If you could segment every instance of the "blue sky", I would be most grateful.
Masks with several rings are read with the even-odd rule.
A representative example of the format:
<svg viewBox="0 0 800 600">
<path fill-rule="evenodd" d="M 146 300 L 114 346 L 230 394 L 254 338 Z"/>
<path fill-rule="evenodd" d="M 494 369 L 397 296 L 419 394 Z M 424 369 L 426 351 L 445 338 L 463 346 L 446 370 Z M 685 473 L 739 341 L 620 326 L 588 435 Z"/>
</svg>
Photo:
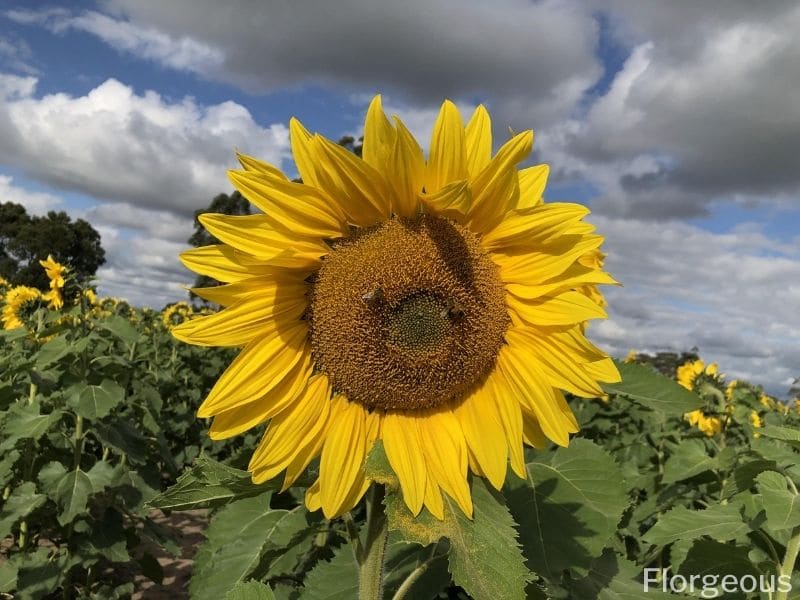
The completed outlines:
<svg viewBox="0 0 800 600">
<path fill-rule="evenodd" d="M 587 3 L 565 0 L 481 2 L 448 0 L 379 5 L 363 0 L 344 0 L 333 9 L 323 2 L 274 5 L 271 11 L 247 12 L 248 2 L 106 0 L 98 2 L 6 2 L 0 14 L 0 194 L 36 213 L 55 208 L 88 220 L 101 232 L 109 261 L 97 274 L 100 292 L 159 307 L 182 296 L 192 277 L 175 259 L 191 231 L 191 211 L 206 206 L 215 194 L 230 190 L 224 171 L 234 165 L 233 148 L 264 157 L 293 172 L 286 127 L 292 115 L 328 137 L 359 134 L 366 104 L 379 91 L 388 110 L 400 115 L 425 146 L 440 101 L 449 96 L 466 112 L 482 101 L 491 111 L 497 141 L 513 130 L 535 129 L 535 160 L 552 165 L 546 199 L 586 202 L 601 233 L 607 236 L 608 268 L 625 286 L 608 292 L 611 319 L 592 325 L 594 340 L 613 352 L 699 349 L 731 376 L 749 377 L 781 396 L 799 369 L 800 243 L 800 114 L 795 83 L 800 77 L 799 7 L 774 4 L 763 10 L 738 1 L 707 7 L 609 0 Z"/>
</svg>

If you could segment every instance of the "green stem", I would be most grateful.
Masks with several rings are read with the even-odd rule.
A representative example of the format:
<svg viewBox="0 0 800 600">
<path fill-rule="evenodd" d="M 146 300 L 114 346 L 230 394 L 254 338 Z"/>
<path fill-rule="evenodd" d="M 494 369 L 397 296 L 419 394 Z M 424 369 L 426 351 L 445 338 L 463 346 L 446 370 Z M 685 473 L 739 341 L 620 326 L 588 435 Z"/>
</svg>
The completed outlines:
<svg viewBox="0 0 800 600">
<path fill-rule="evenodd" d="M 34 402 L 38 389 L 37 383 L 31 382 L 29 390 L 28 404 L 30 405 Z"/>
<path fill-rule="evenodd" d="M 73 458 L 74 468 L 76 471 L 80 466 L 83 444 L 83 417 L 77 414 L 76 419 L 76 427 L 74 435 L 74 454 Z"/>
<path fill-rule="evenodd" d="M 435 559 L 440 558 L 435 554 L 438 547 L 438 541 L 433 547 L 427 560 L 417 566 L 406 578 L 394 594 L 391 600 L 403 600 L 417 580 L 424 574 Z"/>
<path fill-rule="evenodd" d="M 367 520 L 366 541 L 363 547 L 363 551 L 358 559 L 359 567 L 359 600 L 381 600 L 383 593 L 383 574 L 385 553 L 388 534 L 388 524 L 383 510 L 382 501 L 384 493 L 383 487 L 373 483 L 367 497 Z"/>
<path fill-rule="evenodd" d="M 797 558 L 800 553 L 800 527 L 797 527 L 792 531 L 792 535 L 786 547 L 786 551 L 783 562 L 779 567 L 778 574 L 779 582 L 782 577 L 791 577 Z M 790 590 L 782 591 L 783 588 L 779 588 L 774 600 L 788 600 L 788 595 Z"/>
</svg>

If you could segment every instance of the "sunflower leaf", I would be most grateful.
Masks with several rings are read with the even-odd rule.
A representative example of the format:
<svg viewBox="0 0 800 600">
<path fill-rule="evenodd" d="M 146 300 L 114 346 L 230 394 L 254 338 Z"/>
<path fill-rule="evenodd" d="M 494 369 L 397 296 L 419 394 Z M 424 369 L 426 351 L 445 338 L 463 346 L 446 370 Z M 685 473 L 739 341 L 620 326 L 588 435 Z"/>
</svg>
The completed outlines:
<svg viewBox="0 0 800 600">
<path fill-rule="evenodd" d="M 259 564 L 262 554 L 273 549 L 285 547 L 297 531 L 306 527 L 305 511 L 299 507 L 291 511 L 270 508 L 271 492 L 254 497 L 240 499 L 227 505 L 214 516 L 206 532 L 207 541 L 201 545 L 195 557 L 192 577 L 189 589 L 192 600 L 220 600 L 239 583 L 246 580 Z"/>
<path fill-rule="evenodd" d="M 305 579 L 302 597 L 305 600 L 351 600 L 358 597 L 358 566 L 356 562 L 352 546 L 348 543 L 333 551 L 334 555 L 330 561 L 321 561 L 309 572 Z"/>
<path fill-rule="evenodd" d="M 708 508 L 700 510 L 690 510 L 683 506 L 677 506 L 662 514 L 654 526 L 649 529 L 643 537 L 644 541 L 651 544 L 662 546 L 680 540 L 695 539 L 706 535 L 718 540 L 732 540 L 750 531 L 750 527 L 743 518 L 738 507 L 729 505 L 713 505 Z"/>
<path fill-rule="evenodd" d="M 649 580 L 646 588 L 642 578 L 642 569 L 635 564 L 618 556 L 612 550 L 606 550 L 601 556 L 593 561 L 586 577 L 571 584 L 571 597 L 578 598 L 595 598 L 599 600 L 638 600 L 645 597 L 654 600 L 666 600 L 688 596 L 662 591 L 660 583 L 654 583 Z"/>
<path fill-rule="evenodd" d="M 225 596 L 225 600 L 274 600 L 275 598 L 273 591 L 269 586 L 257 581 L 249 581 L 247 582 L 238 582 Z"/>
<path fill-rule="evenodd" d="M 527 481 L 511 478 L 507 484 L 509 505 L 520 526 L 521 538 L 530 569 L 554 583 L 559 584 L 563 571 L 569 568 L 580 576 L 586 576 L 594 559 L 609 545 L 628 501 L 620 468 L 606 451 L 589 440 L 575 438 L 567 448 L 560 448 L 552 453 L 538 453 L 538 460 L 527 464 Z"/>
<path fill-rule="evenodd" d="M 425 508 L 416 519 L 408 509 L 397 490 L 388 489 L 385 501 L 390 531 L 398 531 L 398 537 L 404 541 L 425 545 L 436 544 L 442 537 L 450 541 L 449 569 L 455 583 L 477 600 L 493 600 L 497 598 L 512 600 L 525 598 L 525 588 L 530 576 L 518 543 L 514 520 L 509 512 L 501 495 L 491 492 L 480 478 L 475 477 L 472 483 L 472 496 L 474 508 L 473 520 L 469 519 L 451 498 L 444 496 L 444 520 L 440 521 L 434 517 Z"/>
<path fill-rule="evenodd" d="M 660 374 L 648 367 L 634 363 L 615 362 L 622 378 L 619 383 L 601 384 L 605 393 L 622 395 L 639 404 L 672 416 L 678 416 L 699 408 L 705 403 L 697 394 L 688 390 L 669 378 Z"/>
<path fill-rule="evenodd" d="M 181 475 L 174 486 L 147 502 L 149 507 L 165 510 L 185 510 L 199 508 L 214 508 L 235 500 L 256 496 L 273 489 L 278 485 L 277 480 L 261 485 L 252 484 L 250 473 L 220 463 L 206 456 L 201 456 L 196 459 L 192 468 Z"/>
</svg>

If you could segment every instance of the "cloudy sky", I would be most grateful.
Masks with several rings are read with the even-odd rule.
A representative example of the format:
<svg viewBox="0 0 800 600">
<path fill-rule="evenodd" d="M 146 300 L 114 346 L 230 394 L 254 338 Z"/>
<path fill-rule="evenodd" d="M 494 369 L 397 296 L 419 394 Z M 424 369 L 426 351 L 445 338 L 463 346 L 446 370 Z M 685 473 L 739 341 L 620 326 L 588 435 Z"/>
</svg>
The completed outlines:
<svg viewBox="0 0 800 600">
<path fill-rule="evenodd" d="M 373 93 L 383 93 L 385 108 L 400 115 L 420 138 L 427 139 L 438 106 L 447 96 L 467 110 L 482 102 L 490 109 L 498 141 L 513 130 L 536 130 L 534 161 L 552 165 L 546 200 L 579 201 L 592 207 L 591 219 L 606 236 L 607 267 L 625 286 L 608 291 L 610 319 L 590 327 L 595 341 L 619 356 L 634 348 L 645 351 L 698 349 L 707 361 L 717 361 L 729 377 L 745 377 L 781 397 L 800 370 L 800 124 L 800 8 L 795 1 L 762 3 L 736 0 L 703 3 L 553 0 L 412 0 L 401 2 L 299 0 L 295 1 L 117 0 L 52 3 L 10 0 L 0 8 L 0 200 L 23 203 L 32 214 L 57 209 L 88 220 L 101 234 L 109 262 L 98 272 L 100 292 L 157 307 L 185 296 L 182 286 L 194 279 L 176 260 L 192 230 L 191 212 L 207 206 L 216 193 L 232 191 L 225 177 L 236 148 L 294 171 L 288 148 L 287 122 L 295 114 L 310 128 L 333 138 L 360 133 L 363 113 Z"/>
</svg>

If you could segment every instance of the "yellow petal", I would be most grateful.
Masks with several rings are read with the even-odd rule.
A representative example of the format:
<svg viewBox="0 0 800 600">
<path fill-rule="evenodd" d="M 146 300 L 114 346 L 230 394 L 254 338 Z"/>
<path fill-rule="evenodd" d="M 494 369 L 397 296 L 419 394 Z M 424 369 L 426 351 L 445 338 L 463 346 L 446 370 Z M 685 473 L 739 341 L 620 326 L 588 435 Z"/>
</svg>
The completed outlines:
<svg viewBox="0 0 800 600">
<path fill-rule="evenodd" d="M 470 209 L 469 216 L 472 221 L 483 226 L 485 221 L 496 222 L 510 210 L 516 207 L 519 190 L 516 169 L 516 165 L 527 157 L 531 150 L 533 139 L 533 132 L 529 130 L 516 135 L 502 146 L 494 157 L 474 179 L 471 183 L 473 199 Z"/>
<path fill-rule="evenodd" d="M 433 194 L 424 194 L 419 197 L 426 207 L 436 214 L 440 216 L 451 218 L 460 222 L 464 220 L 466 212 L 471 201 L 471 197 L 468 185 L 466 181 L 459 181 L 448 184 Z"/>
<path fill-rule="evenodd" d="M 483 105 L 479 105 L 474 112 L 466 126 L 465 133 L 465 139 L 467 154 L 467 166 L 470 177 L 475 177 L 491 161 L 492 141 L 491 120 L 488 112 Z"/>
<path fill-rule="evenodd" d="M 299 452 L 308 446 L 314 445 L 326 426 L 329 417 L 331 405 L 330 397 L 331 391 L 328 379 L 325 375 L 316 375 L 309 380 L 305 389 L 299 395 L 291 406 L 273 418 L 261 442 L 251 458 L 248 468 L 252 473 L 254 482 L 259 483 L 272 479 L 289 465 Z"/>
<path fill-rule="evenodd" d="M 366 454 L 365 411 L 360 404 L 348 401 L 341 393 L 335 400 L 331 410 L 331 424 L 321 453 L 320 468 L 320 487 L 323 512 L 328 519 L 340 514 L 359 479 L 359 475 L 363 476 L 363 466 Z"/>
<path fill-rule="evenodd" d="M 273 275 L 253 277 L 233 283 L 205 288 L 190 288 L 193 293 L 204 299 L 222 306 L 228 306 L 249 297 L 259 296 L 265 299 L 285 298 L 291 296 L 300 298 L 308 292 L 308 284 L 303 280 L 307 273 L 303 271 L 275 268 Z"/>
<path fill-rule="evenodd" d="M 516 256 L 493 255 L 494 260 L 501 266 L 501 277 L 505 283 L 539 283 L 562 274 L 584 254 L 599 247 L 604 240 L 601 236 L 564 236 L 555 243 L 542 247 L 541 251 L 534 251 Z"/>
<path fill-rule="evenodd" d="M 506 383 L 522 406 L 536 417 L 546 436 L 561 446 L 567 446 L 569 442 L 569 434 L 579 430 L 573 418 L 565 413 L 561 404 L 564 400 L 562 395 L 553 388 L 543 370 L 539 368 L 537 357 L 530 354 L 527 346 L 522 345 L 512 336 L 508 345 L 502 349 L 497 359 L 498 367 L 504 375 Z"/>
<path fill-rule="evenodd" d="M 336 238 L 348 234 L 345 218 L 339 207 L 317 192 L 315 188 L 303 184 L 286 181 L 260 173 L 245 171 L 229 171 L 228 176 L 235 187 L 254 204 L 266 213 L 263 217 L 274 227 L 296 235 L 314 238 Z"/>
<path fill-rule="evenodd" d="M 609 358 L 605 358 L 600 360 L 588 362 L 583 365 L 589 375 L 598 381 L 608 383 L 615 383 L 621 381 L 621 376 L 614 362 Z"/>
<path fill-rule="evenodd" d="M 465 142 L 465 130 L 458 109 L 452 101 L 446 100 L 442 105 L 434 127 L 430 147 L 430 154 L 427 166 L 426 186 L 426 192 L 430 194 L 436 192 L 449 183 L 466 179 L 468 175 Z"/>
<path fill-rule="evenodd" d="M 528 249 L 547 243 L 557 236 L 565 234 L 572 223 L 589 214 L 589 209 L 579 204 L 567 203 L 547 203 L 531 209 L 513 211 L 507 215 L 505 219 L 483 236 L 482 243 L 485 248 L 492 250 L 520 245 Z"/>
<path fill-rule="evenodd" d="M 311 358 L 310 344 L 308 344 L 300 361 L 271 389 L 262 396 L 251 401 L 219 413 L 214 416 L 209 432 L 211 439 L 217 440 L 226 439 L 239 434 L 275 416 L 292 404 L 297 396 L 304 390 L 312 373 L 313 364 Z"/>
<path fill-rule="evenodd" d="M 568 391 L 580 397 L 596 397 L 603 393 L 597 381 L 590 376 L 582 366 L 583 358 L 572 351 L 565 344 L 559 343 L 555 335 L 537 335 L 529 328 L 511 328 L 505 333 L 509 348 L 513 348 L 522 361 L 523 369 L 526 362 L 544 375 L 551 386 Z M 547 427 L 541 416 L 537 413 L 540 423 L 550 438 Z"/>
<path fill-rule="evenodd" d="M 322 504 L 319 478 L 306 490 L 305 501 L 307 509 L 312 512 L 319 510 Z"/>
<path fill-rule="evenodd" d="M 187 343 L 206 346 L 242 346 L 261 336 L 297 321 L 306 309 L 308 303 L 302 294 L 268 298 L 248 297 L 216 313 L 191 319 L 171 329 L 172 336 Z"/>
<path fill-rule="evenodd" d="M 507 442 L 511 467 L 519 477 L 525 478 L 525 466 L 523 448 L 523 427 L 522 412 L 520 405 L 507 384 L 504 376 L 495 370 L 487 380 L 488 390 L 495 402 L 496 413 L 505 433 Z"/>
<path fill-rule="evenodd" d="M 397 134 L 390 158 L 387 176 L 390 186 L 393 190 L 393 211 L 398 215 L 411 218 L 417 215 L 420 204 L 419 197 L 422 191 L 425 173 L 425 165 L 423 152 L 412 135 L 400 120 L 395 117 Z"/>
<path fill-rule="evenodd" d="M 426 478 L 425 495 L 424 505 L 434 517 L 440 520 L 444 520 L 444 511 L 443 500 L 439 486 L 430 472 L 429 472 Z"/>
<path fill-rule="evenodd" d="M 523 410 L 523 438 L 526 444 L 541 449 L 547 446 L 548 441 L 536 417 L 529 413 Z"/>
<path fill-rule="evenodd" d="M 415 516 L 420 512 L 425 495 L 426 477 L 426 467 L 416 418 L 398 413 L 387 413 L 384 419 L 382 432 L 384 448 L 392 469 L 398 477 L 405 502 Z"/>
<path fill-rule="evenodd" d="M 233 216 L 211 213 L 205 213 L 197 217 L 202 225 L 214 236 L 223 242 L 258 259 L 269 259 L 288 251 L 300 255 L 307 255 L 313 261 L 328 253 L 330 249 L 318 238 L 305 238 L 296 233 L 272 227 L 274 220 L 264 215 Z"/>
<path fill-rule="evenodd" d="M 290 140 L 293 157 L 300 176 L 304 184 L 320 189 L 325 189 L 323 185 L 325 183 L 319 177 L 316 152 L 313 150 L 312 143 L 313 137 L 295 117 L 290 120 Z"/>
<path fill-rule="evenodd" d="M 202 418 L 209 417 L 261 397 L 276 386 L 291 369 L 303 358 L 309 328 L 304 321 L 296 324 L 272 331 L 247 345 L 219 378 L 206 399 L 198 410 L 198 416 Z"/>
<path fill-rule="evenodd" d="M 356 225 L 364 227 L 386 220 L 390 215 L 390 199 L 383 176 L 376 169 L 341 146 L 317 135 L 314 139 L 314 147 L 317 153 L 321 175 L 325 178 L 324 189 L 332 198 L 339 199 L 342 207 L 347 214 L 349 221 Z"/>
<path fill-rule="evenodd" d="M 266 174 L 286 180 L 289 180 L 284 173 L 277 167 L 254 157 L 237 152 L 237 158 L 242 166 L 245 170 L 258 172 Z"/>
<path fill-rule="evenodd" d="M 494 402 L 490 394 L 489 387 L 484 384 L 470 395 L 453 411 L 461 426 L 467 445 L 480 469 L 494 487 L 499 490 L 505 481 L 508 451 L 504 430 L 495 413 L 492 406 Z"/>
<path fill-rule="evenodd" d="M 542 198 L 549 174 L 549 166 L 545 164 L 541 164 L 519 170 L 518 176 L 520 192 L 519 200 L 517 206 L 518 209 L 525 209 L 542 204 Z"/>
<path fill-rule="evenodd" d="M 395 144 L 395 130 L 383 112 L 380 95 L 376 95 L 371 102 L 367 111 L 364 128 L 364 136 L 362 148 L 362 157 L 365 162 L 380 172 L 386 172 L 389 156 Z"/>
<path fill-rule="evenodd" d="M 509 310 L 513 311 L 525 322 L 534 325 L 552 326 L 577 324 L 592 319 L 607 317 L 606 311 L 580 292 L 568 291 L 554 296 L 544 296 L 531 301 L 519 299 L 512 295 L 508 295 L 506 300 Z"/>
<path fill-rule="evenodd" d="M 530 300 L 547 295 L 553 295 L 561 291 L 570 290 L 583 285 L 602 284 L 618 284 L 607 272 L 589 268 L 576 263 L 566 269 L 563 273 L 541 283 L 530 282 L 522 283 L 506 283 L 507 291 L 517 297 Z"/>
<path fill-rule="evenodd" d="M 430 476 L 434 478 L 446 493 L 452 497 L 468 517 L 472 517 L 472 501 L 467 481 L 467 451 L 463 433 L 457 420 L 450 410 L 430 412 L 424 419 L 419 421 L 420 436 L 423 446 Z"/>
<path fill-rule="evenodd" d="M 179 255 L 181 262 L 189 269 L 199 274 L 208 276 L 219 281 L 227 283 L 240 281 L 247 278 L 260 275 L 267 275 L 275 272 L 276 266 L 256 259 L 227 245 L 221 244 L 201 247 L 186 251 Z"/>
</svg>

